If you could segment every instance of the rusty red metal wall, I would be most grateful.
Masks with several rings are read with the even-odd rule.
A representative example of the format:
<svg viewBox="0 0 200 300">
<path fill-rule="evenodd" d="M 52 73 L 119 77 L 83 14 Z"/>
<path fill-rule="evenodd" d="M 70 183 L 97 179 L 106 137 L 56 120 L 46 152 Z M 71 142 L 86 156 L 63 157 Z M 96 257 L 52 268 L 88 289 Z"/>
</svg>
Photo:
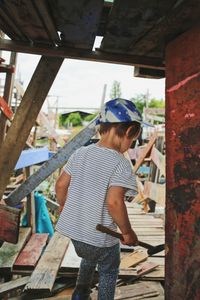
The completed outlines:
<svg viewBox="0 0 200 300">
<path fill-rule="evenodd" d="M 166 243 L 168 248 L 168 252 L 166 256 L 166 279 L 165 288 L 167 300 L 200 300 L 200 25 L 178 37 L 178 38 L 168 45 L 166 51 L 166 144 L 167 166 L 167 189 L 166 212 Z"/>
</svg>

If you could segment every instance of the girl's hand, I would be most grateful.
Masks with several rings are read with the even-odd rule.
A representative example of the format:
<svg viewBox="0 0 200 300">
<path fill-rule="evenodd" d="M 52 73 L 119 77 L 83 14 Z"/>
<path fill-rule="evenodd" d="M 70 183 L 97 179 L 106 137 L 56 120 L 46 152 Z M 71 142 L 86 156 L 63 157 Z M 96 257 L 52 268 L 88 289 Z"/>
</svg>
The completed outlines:
<svg viewBox="0 0 200 300">
<path fill-rule="evenodd" d="M 138 239 L 136 233 L 131 229 L 127 234 L 123 234 L 123 240 L 121 240 L 121 243 L 125 245 L 132 246 L 137 246 L 138 244 Z"/>
</svg>

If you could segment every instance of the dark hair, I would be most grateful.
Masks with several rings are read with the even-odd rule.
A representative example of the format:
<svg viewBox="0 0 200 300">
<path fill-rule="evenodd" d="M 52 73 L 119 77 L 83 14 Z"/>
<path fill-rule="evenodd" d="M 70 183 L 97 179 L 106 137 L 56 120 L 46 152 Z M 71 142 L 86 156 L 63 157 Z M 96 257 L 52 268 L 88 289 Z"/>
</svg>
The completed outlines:
<svg viewBox="0 0 200 300">
<path fill-rule="evenodd" d="M 104 134 L 109 131 L 113 128 L 117 129 L 116 130 L 116 134 L 120 137 L 122 137 L 126 135 L 127 129 L 131 127 L 131 129 L 128 135 L 129 138 L 133 138 L 138 135 L 141 129 L 141 124 L 137 122 L 134 121 L 132 122 L 111 123 L 101 123 L 100 126 L 99 132 L 100 134 Z"/>
</svg>

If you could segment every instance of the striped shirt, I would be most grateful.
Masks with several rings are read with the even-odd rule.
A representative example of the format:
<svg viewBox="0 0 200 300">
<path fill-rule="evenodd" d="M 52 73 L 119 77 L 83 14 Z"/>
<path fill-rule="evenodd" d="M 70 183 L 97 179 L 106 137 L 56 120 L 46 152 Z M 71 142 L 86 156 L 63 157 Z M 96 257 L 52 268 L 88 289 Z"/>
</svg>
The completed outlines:
<svg viewBox="0 0 200 300">
<path fill-rule="evenodd" d="M 63 170 L 71 176 L 70 184 L 68 190 L 67 200 L 65 204 L 55 229 L 62 234 L 67 236 L 75 240 L 87 243 L 99 247 L 109 247 L 118 243 L 117 239 L 106 234 L 96 230 L 96 225 L 99 223 L 110 228 L 111 229 L 116 230 L 117 227 L 108 211 L 107 203 L 105 201 L 108 188 L 112 186 L 118 186 L 133 190 L 136 193 L 137 188 L 135 176 L 133 175 L 130 163 L 124 156 L 124 155 L 112 149 L 106 148 L 94 144 L 80 148 L 72 154 Z"/>
</svg>

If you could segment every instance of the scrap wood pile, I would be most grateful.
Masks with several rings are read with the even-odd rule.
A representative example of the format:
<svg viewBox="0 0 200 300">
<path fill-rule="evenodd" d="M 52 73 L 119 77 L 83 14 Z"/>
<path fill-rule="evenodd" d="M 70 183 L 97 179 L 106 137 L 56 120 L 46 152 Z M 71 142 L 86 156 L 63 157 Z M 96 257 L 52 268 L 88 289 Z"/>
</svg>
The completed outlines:
<svg viewBox="0 0 200 300">
<path fill-rule="evenodd" d="M 57 233 L 49 240 L 47 234 L 31 234 L 31 228 L 20 228 L 19 240 L 17 244 L 13 244 L 5 242 L 0 249 L 0 275 L 11 274 L 19 275 L 17 279 L 4 283 L 0 284 L 0 298 L 4 295 L 7 300 L 6 295 L 13 295 L 12 291 L 19 290 L 20 294 L 17 299 L 27 299 L 27 297 L 34 299 L 37 294 L 37 299 L 44 299 L 44 297 L 58 297 L 61 289 L 65 295 L 70 294 L 75 284 L 76 278 L 80 262 L 80 258 L 76 254 L 72 244 L 69 239 Z M 150 257 L 145 249 L 141 247 L 126 247 L 121 244 L 121 260 L 119 276 L 117 284 L 116 295 L 115 299 L 145 299 L 149 297 L 159 300 L 164 299 L 162 285 L 159 283 L 164 281 L 164 251 L 157 253 Z M 164 237 L 163 220 L 147 214 L 142 211 L 139 207 L 131 203 L 127 203 L 132 225 L 138 235 L 139 239 L 155 246 L 164 242 Z M 98 284 L 98 273 L 97 275 L 92 294 L 92 300 L 96 299 Z"/>
<path fill-rule="evenodd" d="M 29 298 L 44 299 L 54 296 L 54 299 L 62 299 L 62 294 L 67 300 L 67 295 L 71 293 L 74 287 L 80 262 L 80 258 L 77 256 L 71 243 L 67 238 L 55 233 L 53 237 L 49 239 L 48 234 L 40 234 L 32 233 L 32 228 L 20 228 L 18 243 L 14 245 L 5 241 L 0 249 L 0 278 L 12 278 L 14 279 L 0 284 L 0 297 L 6 300 L 18 295 L 17 299 L 25 299 Z M 139 193 L 131 203 L 126 202 L 131 223 L 140 240 L 153 246 L 164 245 L 164 237 L 163 210 L 161 214 L 156 212 L 152 213 L 146 213 L 149 210 L 141 209 L 141 203 L 147 203 L 151 200 L 156 201 L 156 208 L 160 209 L 160 204 L 164 205 L 164 196 L 163 192 L 155 193 L 156 189 L 152 192 L 151 188 L 154 183 L 156 187 L 165 185 L 159 181 L 164 174 L 164 155 L 157 151 L 156 147 L 152 146 L 158 141 L 157 134 L 152 136 L 148 144 L 143 148 L 139 158 L 133 168 L 136 173 L 145 161 L 150 162 L 150 174 L 145 182 L 138 176 L 141 186 Z M 156 253 L 150 257 L 147 250 L 141 247 L 127 247 L 121 244 L 121 260 L 119 276 L 116 292 L 115 299 L 155 299 L 159 300 L 164 299 L 164 294 L 162 284 L 164 280 L 164 251 Z M 98 273 L 92 291 L 92 300 L 96 299 L 98 287 Z M 149 189 L 146 186 L 152 185 Z M 154 175 L 152 170 L 154 166 Z"/>
</svg>

